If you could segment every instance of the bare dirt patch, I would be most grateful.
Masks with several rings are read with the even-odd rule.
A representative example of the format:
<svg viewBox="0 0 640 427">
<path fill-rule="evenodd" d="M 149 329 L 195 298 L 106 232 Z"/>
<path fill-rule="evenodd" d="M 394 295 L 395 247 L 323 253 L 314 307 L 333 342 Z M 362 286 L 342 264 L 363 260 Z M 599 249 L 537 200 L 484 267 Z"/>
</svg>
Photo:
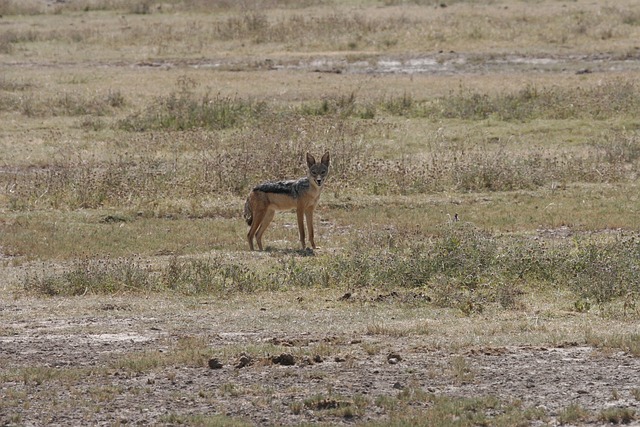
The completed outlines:
<svg viewBox="0 0 640 427">
<path fill-rule="evenodd" d="M 105 425 L 117 422 L 134 425 L 171 424 L 171 420 L 219 416 L 241 419 L 257 425 L 291 425 L 305 422 L 343 424 L 384 419 L 394 412 L 380 400 L 389 399 L 418 410 L 426 410 L 433 404 L 429 396 L 468 397 L 490 396 L 540 411 L 551 424 L 569 405 L 577 405 L 592 414 L 590 420 L 607 407 L 640 410 L 637 390 L 640 379 L 640 360 L 624 352 L 596 350 L 582 342 L 567 342 L 551 346 L 511 345 L 489 345 L 485 337 L 476 337 L 479 344 L 446 348 L 437 334 L 403 334 L 401 312 L 394 312 L 385 302 L 366 307 L 332 298 L 313 307 L 292 307 L 293 295 L 279 295 L 284 301 L 280 309 L 269 296 L 260 303 L 253 300 L 222 302 L 202 301 L 185 303 L 171 299 L 116 299 L 101 302 L 95 298 L 4 302 L 0 308 L 3 327 L 0 342 L 2 373 L 0 422 L 4 425 Z M 433 321 L 441 316 L 419 306 L 404 314 L 425 323 L 425 316 Z M 379 314 L 387 316 L 385 325 L 396 333 L 377 331 L 371 326 Z M 419 391 L 423 397 L 410 399 Z"/>
<path fill-rule="evenodd" d="M 87 61 L 63 63 L 46 61 L 5 62 L 3 66 L 14 68 L 70 68 L 68 67 L 147 69 L 194 69 L 236 71 L 297 71 L 321 73 L 386 75 L 396 74 L 442 76 L 535 73 L 547 73 L 584 74 L 639 71 L 640 50 L 626 55 L 603 52 L 598 54 L 559 54 L 537 55 L 501 54 L 476 54 L 449 51 L 429 52 L 411 55 L 403 54 L 382 55 L 378 54 L 362 53 L 357 60 L 358 54 L 328 53 L 312 56 L 280 55 L 216 57 L 193 59 L 171 58 L 137 61 Z"/>
</svg>

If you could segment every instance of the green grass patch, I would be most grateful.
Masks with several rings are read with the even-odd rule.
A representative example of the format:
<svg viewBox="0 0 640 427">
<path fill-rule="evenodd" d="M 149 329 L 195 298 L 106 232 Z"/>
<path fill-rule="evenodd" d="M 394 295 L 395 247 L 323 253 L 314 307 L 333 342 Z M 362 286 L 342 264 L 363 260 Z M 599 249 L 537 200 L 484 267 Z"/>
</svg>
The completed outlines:
<svg viewBox="0 0 640 427">
<path fill-rule="evenodd" d="M 23 283 L 24 290 L 30 294 L 53 296 L 76 296 L 90 294 L 110 294 L 150 292 L 154 285 L 149 272 L 139 266 L 134 260 L 127 258 L 121 259 L 82 259 L 74 262 L 68 270 L 58 274 L 31 274 L 26 276 Z"/>
<path fill-rule="evenodd" d="M 248 427 L 254 424 L 237 417 L 232 417 L 224 415 L 205 415 L 201 414 L 193 415 L 170 414 L 159 417 L 159 422 L 172 425 L 185 425 L 199 427 Z"/>
<path fill-rule="evenodd" d="M 536 408 L 527 408 L 517 401 L 511 402 L 504 402 L 492 396 L 470 398 L 439 396 L 427 394 L 420 397 L 419 401 L 427 402 L 431 405 L 426 409 L 417 409 L 413 407 L 405 407 L 407 401 L 403 399 L 400 407 L 390 406 L 393 410 L 388 421 L 367 423 L 371 426 L 404 426 L 425 425 L 454 426 L 458 427 L 484 425 L 489 426 L 514 425 L 528 425 L 533 422 L 546 419 L 546 414 L 544 410 Z M 382 399 L 377 399 L 378 403 L 389 407 L 389 402 Z"/>
<path fill-rule="evenodd" d="M 600 421 L 612 424 L 628 424 L 638 419 L 637 417 L 635 409 L 629 408 L 610 408 L 602 410 L 599 416 L 599 421 Z"/>
<path fill-rule="evenodd" d="M 634 235 L 584 237 L 550 246 L 544 241 L 527 238 L 499 237 L 465 223 L 452 223 L 441 228 L 436 235 L 419 235 L 415 230 L 396 233 L 372 231 L 358 238 L 345 250 L 331 256 L 299 257 L 295 252 L 274 257 L 269 263 L 252 264 L 221 255 L 198 259 L 173 257 L 159 269 L 153 269 L 132 258 L 110 259 L 82 259 L 63 272 L 32 274 L 23 279 L 23 288 L 27 293 L 52 296 L 65 295 L 178 292 L 188 295 L 230 295 L 234 293 L 332 287 L 351 289 L 417 289 L 427 294 L 430 302 L 439 307 L 456 308 L 467 314 L 483 311 L 487 306 L 496 306 L 506 309 L 520 309 L 526 289 L 541 292 L 560 287 L 572 291 L 575 298 L 574 310 L 581 312 L 594 307 L 613 309 L 621 304 L 625 315 L 637 313 L 637 302 L 640 297 L 638 238 Z"/>
<path fill-rule="evenodd" d="M 199 337 L 186 336 L 178 339 L 170 348 L 167 352 L 150 351 L 131 353 L 125 355 L 110 362 L 110 367 L 132 373 L 141 373 L 150 372 L 173 366 L 184 366 L 205 367 L 209 359 L 213 353 L 213 350 L 208 343 L 205 338 Z"/>
<path fill-rule="evenodd" d="M 255 120 L 265 117 L 269 111 L 266 103 L 262 101 L 255 101 L 226 97 L 205 95 L 200 98 L 186 91 L 185 91 L 158 98 L 142 112 L 133 114 L 119 122 L 119 127 L 125 130 L 138 132 L 156 130 L 167 130 L 180 131 L 201 128 L 213 130 L 221 130 L 248 125 Z"/>
</svg>

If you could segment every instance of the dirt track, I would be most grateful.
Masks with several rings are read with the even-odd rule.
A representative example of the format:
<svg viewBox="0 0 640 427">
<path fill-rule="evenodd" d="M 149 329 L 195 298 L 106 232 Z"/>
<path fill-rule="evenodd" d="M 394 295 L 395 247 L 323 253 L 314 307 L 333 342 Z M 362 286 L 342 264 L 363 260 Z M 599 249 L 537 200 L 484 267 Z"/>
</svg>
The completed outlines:
<svg viewBox="0 0 640 427">
<path fill-rule="evenodd" d="M 279 56 L 251 57 L 188 59 L 179 58 L 147 61 L 74 62 L 43 62 L 39 61 L 19 62 L 15 61 L 0 63 L 3 67 L 20 68 L 60 68 L 81 66 L 96 68 L 156 68 L 165 69 L 182 68 L 234 70 L 292 70 L 325 73 L 344 73 L 382 75 L 387 74 L 421 74 L 439 76 L 505 74 L 529 72 L 540 73 L 560 73 L 579 74 L 623 72 L 640 70 L 640 48 L 635 53 L 622 56 L 605 53 L 586 55 L 571 54 L 530 56 L 511 54 L 498 55 L 494 54 L 472 54 L 452 52 L 438 52 L 415 55 L 363 55 L 363 59 L 356 61 L 350 60 L 342 55 L 320 55 L 311 59 L 294 55 Z"/>
</svg>

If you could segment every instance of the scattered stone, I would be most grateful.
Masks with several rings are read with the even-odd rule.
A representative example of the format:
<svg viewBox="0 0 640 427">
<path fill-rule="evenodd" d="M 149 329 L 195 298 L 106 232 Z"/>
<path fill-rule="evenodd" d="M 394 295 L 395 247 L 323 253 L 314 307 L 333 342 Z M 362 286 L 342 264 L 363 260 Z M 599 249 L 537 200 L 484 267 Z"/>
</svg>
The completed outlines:
<svg viewBox="0 0 640 427">
<path fill-rule="evenodd" d="M 246 353 L 242 353 L 240 356 L 239 361 L 235 366 L 235 368 L 239 369 L 250 365 L 253 363 L 253 359 L 248 355 Z"/>
<path fill-rule="evenodd" d="M 352 405 L 351 401 L 343 400 L 338 400 L 331 398 L 322 398 L 324 399 L 311 400 L 305 401 L 305 406 L 311 409 L 316 410 L 321 410 L 334 409 L 342 407 L 347 407 Z"/>
<path fill-rule="evenodd" d="M 350 292 L 347 292 L 337 300 L 344 301 L 345 301 L 350 299 L 352 295 Z"/>
<path fill-rule="evenodd" d="M 278 356 L 275 356 L 271 359 L 274 364 L 277 364 L 285 366 L 290 366 L 295 365 L 295 358 L 292 354 L 288 353 L 283 353 Z"/>
<path fill-rule="evenodd" d="M 396 389 L 400 390 L 404 389 L 404 384 L 403 386 L 400 382 L 396 382 L 393 384 L 393 388 Z"/>
<path fill-rule="evenodd" d="M 116 215 L 107 215 L 100 220 L 100 222 L 104 224 L 117 223 L 121 223 L 126 222 L 126 218 Z"/>
<path fill-rule="evenodd" d="M 99 306 L 98 309 L 105 311 L 127 311 L 131 310 L 131 306 L 128 304 L 120 304 L 104 303 Z"/>
<path fill-rule="evenodd" d="M 286 347 L 293 347 L 295 346 L 295 342 L 291 341 L 293 340 L 282 339 L 275 337 L 268 341 L 275 345 Z"/>
<path fill-rule="evenodd" d="M 396 364 L 402 360 L 402 357 L 397 353 L 391 353 L 387 355 L 387 360 L 389 364 Z"/>
<path fill-rule="evenodd" d="M 314 365 L 314 362 L 312 358 L 308 356 L 304 356 L 300 362 L 301 367 L 302 366 L 309 366 Z"/>
<path fill-rule="evenodd" d="M 224 366 L 223 365 L 217 358 L 212 358 L 208 360 L 208 365 L 210 369 L 220 369 Z"/>
<path fill-rule="evenodd" d="M 375 302 L 383 302 L 387 301 L 391 299 L 394 299 L 399 297 L 398 293 L 394 291 L 391 292 L 387 294 L 380 294 L 375 298 L 374 299 Z"/>
</svg>

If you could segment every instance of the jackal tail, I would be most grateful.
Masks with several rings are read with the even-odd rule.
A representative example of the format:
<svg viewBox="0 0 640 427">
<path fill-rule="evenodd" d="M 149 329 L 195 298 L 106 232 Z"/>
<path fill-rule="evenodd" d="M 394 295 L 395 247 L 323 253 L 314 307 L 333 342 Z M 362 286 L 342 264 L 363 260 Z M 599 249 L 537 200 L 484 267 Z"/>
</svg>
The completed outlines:
<svg viewBox="0 0 640 427">
<path fill-rule="evenodd" d="M 253 214 L 250 203 L 249 198 L 247 198 L 244 207 L 244 217 L 248 225 L 251 226 L 251 225 L 253 221 Z"/>
</svg>

